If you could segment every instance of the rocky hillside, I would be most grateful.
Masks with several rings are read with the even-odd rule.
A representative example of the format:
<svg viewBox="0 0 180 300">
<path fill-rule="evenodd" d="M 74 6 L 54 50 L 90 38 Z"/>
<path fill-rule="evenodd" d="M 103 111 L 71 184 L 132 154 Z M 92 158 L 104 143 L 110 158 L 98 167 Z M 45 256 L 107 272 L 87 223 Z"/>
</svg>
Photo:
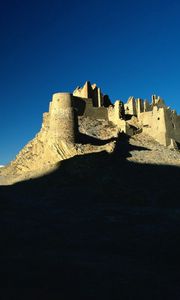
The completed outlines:
<svg viewBox="0 0 180 300">
<path fill-rule="evenodd" d="M 73 146 L 77 154 L 63 160 L 61 158 L 48 172 L 44 169 L 44 174 L 37 178 L 37 172 L 25 172 L 19 175 L 18 166 L 19 160 L 15 160 L 11 165 L 1 170 L 1 176 L 10 183 L 14 180 L 21 181 L 13 185 L 0 187 L 0 199 L 1 239 L 1 253 L 0 258 L 4 299 L 67 299 L 72 299 L 72 292 L 81 299 L 180 299 L 179 277 L 180 261 L 179 257 L 180 215 L 180 187 L 179 183 L 180 173 L 180 152 L 162 146 L 146 135 L 138 134 L 130 138 L 123 134 L 118 135 L 117 128 L 111 124 L 100 120 L 79 119 L 80 133 L 78 143 Z M 26 164 L 28 152 L 21 152 L 22 163 Z"/>
<path fill-rule="evenodd" d="M 5 167 L 0 169 L 0 184 L 7 184 L 12 183 L 26 179 L 41 176 L 56 169 L 58 162 L 58 167 L 60 162 L 74 156 L 97 152 L 106 151 L 110 153 L 114 151 L 118 138 L 121 142 L 121 136 L 118 137 L 118 128 L 109 121 L 80 117 L 79 120 L 79 136 L 76 144 L 69 144 L 62 141 L 58 143 L 52 139 L 47 140 L 46 135 L 42 131 L 20 151 L 15 160 Z M 162 145 L 161 145 L 148 135 L 140 133 L 128 138 L 129 147 L 133 149 L 129 151 L 128 155 L 126 159 L 131 162 L 147 164 L 168 165 L 180 166 L 180 152 L 177 150 L 168 148 Z M 122 149 L 118 149 L 120 157 L 124 150 L 122 144 Z"/>
<path fill-rule="evenodd" d="M 28 142 L 26 146 L 21 150 L 12 162 L 0 170 L 0 184 L 9 184 L 33 177 L 42 176 L 55 169 L 56 169 L 56 164 L 71 157 L 78 155 L 84 155 L 90 153 L 105 151 L 109 152 L 113 151 L 115 140 L 114 138 L 117 136 L 117 128 L 106 121 L 94 120 L 87 118 L 79 118 L 79 133 L 77 139 L 77 143 L 73 144 L 63 140 L 59 141 L 48 135 L 48 131 L 42 124 L 42 128 L 32 141 Z"/>
<path fill-rule="evenodd" d="M 131 146 L 144 147 L 144 150 L 138 151 L 140 150 L 134 150 L 130 151 L 128 159 L 130 161 L 138 163 L 151 164 L 159 164 L 180 166 L 180 151 L 176 149 L 172 149 L 167 147 L 160 144 L 147 134 L 142 133 L 138 133 L 130 138 L 129 137 L 128 142 Z M 117 127 L 108 122 L 100 120 L 92 120 L 88 118 L 82 118 L 80 128 L 81 132 L 94 137 L 104 140 L 109 138 L 117 137 L 118 134 Z"/>
</svg>

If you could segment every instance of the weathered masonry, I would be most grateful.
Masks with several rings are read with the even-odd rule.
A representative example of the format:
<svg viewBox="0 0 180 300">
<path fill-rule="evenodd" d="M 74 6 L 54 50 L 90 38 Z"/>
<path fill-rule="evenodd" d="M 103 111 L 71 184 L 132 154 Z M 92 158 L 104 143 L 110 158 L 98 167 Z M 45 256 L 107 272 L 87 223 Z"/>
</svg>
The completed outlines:
<svg viewBox="0 0 180 300">
<path fill-rule="evenodd" d="M 131 96 L 125 104 L 117 99 L 113 105 L 108 96 L 103 94 L 100 88 L 98 88 L 96 84 L 91 85 L 88 80 L 82 88 L 78 87 L 71 93 L 57 93 L 53 95 L 49 108 L 49 112 L 44 114 L 43 128 L 45 127 L 50 136 L 55 138 L 55 140 L 63 140 L 70 143 L 76 143 L 76 139 L 78 134 L 78 116 L 89 117 L 95 119 L 104 119 L 116 125 L 119 131 L 131 135 L 139 131 L 143 132 L 151 136 L 161 144 L 174 147 L 180 143 L 180 116 L 173 110 L 166 106 L 162 98 L 153 95 L 151 103 L 146 100 L 132 98 Z"/>
</svg>

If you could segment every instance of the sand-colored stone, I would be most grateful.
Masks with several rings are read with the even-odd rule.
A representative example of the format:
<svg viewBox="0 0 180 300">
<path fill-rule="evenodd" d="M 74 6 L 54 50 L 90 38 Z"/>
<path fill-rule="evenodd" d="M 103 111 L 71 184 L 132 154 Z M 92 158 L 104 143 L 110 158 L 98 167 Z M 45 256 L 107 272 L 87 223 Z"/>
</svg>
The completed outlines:
<svg viewBox="0 0 180 300">
<path fill-rule="evenodd" d="M 78 87 L 73 93 L 56 93 L 52 96 L 52 100 L 49 105 L 49 112 L 43 113 L 43 120 L 41 129 L 34 139 L 25 146 L 11 163 L 0 170 L 0 184 L 16 182 L 28 178 L 40 176 L 45 173 L 49 172 L 60 162 L 76 155 L 105 151 L 111 153 L 114 148 L 114 141 L 108 140 L 118 136 L 119 132 L 132 136 L 136 133 L 141 132 L 147 136 L 150 136 L 159 143 L 172 149 L 178 148 L 180 141 L 180 117 L 177 113 L 166 106 L 162 98 L 158 96 L 153 95 L 151 105 L 147 100 L 137 99 L 131 96 L 125 104 L 119 100 L 115 101 L 113 106 L 107 95 L 104 96 L 100 88 L 95 84 L 92 85 L 88 80 L 82 88 Z M 83 143 L 80 138 L 82 133 L 100 140 L 105 140 L 107 139 L 107 143 L 100 144 Z M 104 98 L 108 99 L 104 107 Z"/>
<path fill-rule="evenodd" d="M 137 115 L 136 105 L 135 98 L 133 97 L 129 97 L 129 98 L 126 104 L 124 105 L 125 111 L 126 114 L 134 116 L 135 115 Z"/>
</svg>

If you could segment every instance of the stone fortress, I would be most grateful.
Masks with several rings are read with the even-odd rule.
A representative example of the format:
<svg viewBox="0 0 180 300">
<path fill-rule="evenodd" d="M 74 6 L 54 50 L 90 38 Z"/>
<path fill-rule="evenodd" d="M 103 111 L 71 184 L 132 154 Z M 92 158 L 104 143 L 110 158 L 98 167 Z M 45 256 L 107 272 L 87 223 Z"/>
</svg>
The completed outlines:
<svg viewBox="0 0 180 300">
<path fill-rule="evenodd" d="M 103 94 L 101 89 L 87 81 L 82 88 L 78 87 L 71 93 L 54 93 L 49 106 L 49 112 L 43 113 L 43 120 L 41 129 L 32 141 L 28 142 L 26 146 L 23 148 L 12 162 L 4 168 L 1 168 L 0 175 L 6 177 L 11 176 L 10 182 L 14 182 L 33 177 L 32 172 L 37 176 L 44 173 L 61 161 L 77 155 L 79 155 L 102 151 L 113 152 L 115 145 L 115 140 L 109 141 L 113 138 L 117 137 L 119 133 L 124 133 L 131 137 L 136 136 L 140 132 L 152 138 L 162 145 L 167 146 L 172 149 L 177 149 L 180 144 L 180 118 L 175 111 L 166 106 L 163 100 L 159 97 L 153 95 L 151 104 L 147 100 L 137 99 L 130 97 L 126 104 L 119 100 L 112 104 L 108 96 Z M 88 126 L 93 128 L 94 124 L 98 122 L 102 124 L 104 135 L 95 136 L 101 140 L 105 140 L 105 143 L 97 146 L 90 143 L 82 143 L 79 138 L 82 133 L 89 137 L 89 132 L 82 130 L 84 120 L 89 120 Z M 23 176 L 29 172 L 29 177 Z"/>
<path fill-rule="evenodd" d="M 180 116 L 173 110 L 166 106 L 163 100 L 158 96 L 153 95 L 151 105 L 147 100 L 137 99 L 131 96 L 125 104 L 119 100 L 115 101 L 114 106 L 111 102 L 108 96 L 102 94 L 101 89 L 94 84 L 92 86 L 88 80 L 82 88 L 78 87 L 75 90 L 72 94 L 68 94 L 60 93 L 53 95 L 53 99 L 50 105 L 49 115 L 45 115 L 50 125 L 53 118 L 53 130 L 55 135 L 59 134 L 62 137 L 75 142 L 75 132 L 78 132 L 78 124 L 77 117 L 80 116 L 88 117 L 98 119 L 104 119 L 109 121 L 116 125 L 119 131 L 131 136 L 138 132 L 143 132 L 149 135 L 164 146 L 177 147 L 180 142 Z M 63 125 L 63 131 L 59 130 Z"/>
</svg>

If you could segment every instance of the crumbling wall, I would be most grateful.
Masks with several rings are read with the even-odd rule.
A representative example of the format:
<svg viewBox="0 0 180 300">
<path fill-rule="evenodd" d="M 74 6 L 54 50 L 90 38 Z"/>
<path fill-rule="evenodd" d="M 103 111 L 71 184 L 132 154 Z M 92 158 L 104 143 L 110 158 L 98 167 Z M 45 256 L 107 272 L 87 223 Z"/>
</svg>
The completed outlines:
<svg viewBox="0 0 180 300">
<path fill-rule="evenodd" d="M 167 139 L 170 141 L 172 139 L 179 143 L 180 143 L 180 118 L 175 111 L 171 111 L 170 109 L 166 109 L 165 112 L 166 129 L 167 133 Z"/>
<path fill-rule="evenodd" d="M 147 100 L 144 100 L 144 101 L 141 99 L 140 98 L 136 99 L 134 97 L 130 97 L 127 102 L 127 103 L 124 104 L 125 112 L 126 115 L 137 116 L 141 113 L 144 112 L 153 110 L 152 109 L 152 107 Z"/>
<path fill-rule="evenodd" d="M 116 124 L 119 122 L 119 119 L 124 119 L 125 114 L 124 110 L 124 106 L 122 101 L 118 100 L 116 100 L 114 104 L 114 106 L 109 106 L 108 111 L 108 115 L 109 121 L 111 121 Z"/>
<path fill-rule="evenodd" d="M 163 108 L 159 108 L 156 106 L 154 106 L 152 111 L 148 112 L 144 112 L 139 114 L 138 118 L 143 130 L 143 132 L 148 134 L 151 136 L 160 143 L 164 145 L 166 145 L 170 144 L 170 140 L 168 140 L 167 133 L 167 129 L 165 117 L 165 109 Z"/>
<path fill-rule="evenodd" d="M 148 112 L 152 110 L 152 106 L 149 104 L 148 100 L 144 100 L 143 107 L 144 105 L 144 112 Z"/>
<path fill-rule="evenodd" d="M 89 117 L 95 119 L 101 119 L 108 120 L 108 109 L 104 107 L 98 107 L 100 108 L 94 107 L 87 107 L 84 114 L 85 117 Z"/>
<path fill-rule="evenodd" d="M 124 105 L 122 101 L 118 100 L 117 100 L 114 105 L 115 106 L 109 106 L 108 111 L 108 118 L 113 124 L 117 125 L 118 128 L 120 132 L 123 132 L 129 135 L 133 135 L 133 131 L 130 125 L 126 122 L 124 118 L 125 118 L 125 114 Z"/>
<path fill-rule="evenodd" d="M 127 102 L 124 106 L 125 110 L 125 114 L 135 116 L 137 115 L 136 105 L 135 98 L 133 97 L 129 97 L 128 101 Z"/>
<path fill-rule="evenodd" d="M 159 108 L 167 108 L 167 107 L 164 101 L 160 96 L 152 95 L 152 107 L 155 106 L 157 106 Z"/>
<path fill-rule="evenodd" d="M 103 96 L 101 92 L 101 89 L 96 86 L 96 84 L 90 85 L 92 84 L 88 81 L 86 81 L 86 82 L 82 88 L 78 87 L 73 91 L 73 96 L 75 96 L 81 98 L 87 98 L 85 99 L 91 98 L 92 100 L 94 108 L 95 107 L 99 107 L 103 106 Z"/>
<path fill-rule="evenodd" d="M 142 99 L 138 98 L 137 100 L 136 98 L 136 104 L 137 118 L 140 114 L 140 113 L 144 112 L 144 103 Z"/>
<path fill-rule="evenodd" d="M 82 98 L 91 98 L 89 97 L 91 93 L 91 91 L 92 89 L 89 81 L 87 81 L 82 88 L 78 87 L 73 91 L 73 96 L 74 96 Z"/>
</svg>

